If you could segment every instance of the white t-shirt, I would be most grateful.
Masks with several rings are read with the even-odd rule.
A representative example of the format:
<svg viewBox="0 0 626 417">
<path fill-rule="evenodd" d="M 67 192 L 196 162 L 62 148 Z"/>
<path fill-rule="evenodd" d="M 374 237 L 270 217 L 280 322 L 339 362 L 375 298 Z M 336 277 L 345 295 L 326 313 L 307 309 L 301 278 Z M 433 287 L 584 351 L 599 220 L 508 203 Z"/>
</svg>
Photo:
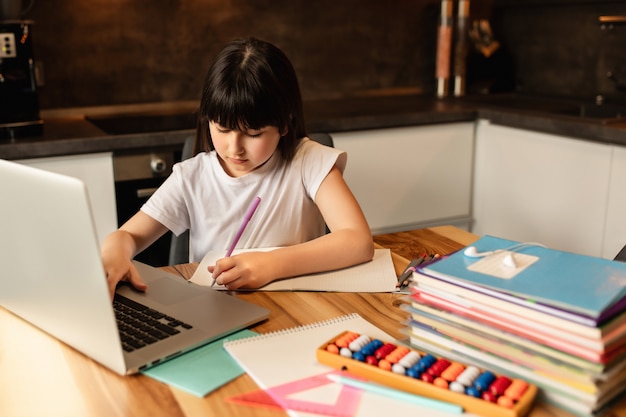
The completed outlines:
<svg viewBox="0 0 626 417">
<path fill-rule="evenodd" d="M 261 202 L 238 242 L 237 248 L 257 248 L 287 246 L 304 242 L 325 234 L 325 223 L 314 201 L 319 186 L 335 164 L 343 174 L 347 159 L 347 153 L 304 138 L 298 146 L 294 159 L 288 164 L 280 164 L 280 158 L 277 152 L 261 167 L 241 177 L 231 177 L 222 169 L 215 151 L 203 153 L 174 165 L 172 173 L 140 210 L 161 223 L 177 235 L 190 229 L 190 262 L 199 262 L 208 251 L 222 251 L 226 252 L 238 230 L 248 209 L 255 197 L 261 197 Z"/>
</svg>

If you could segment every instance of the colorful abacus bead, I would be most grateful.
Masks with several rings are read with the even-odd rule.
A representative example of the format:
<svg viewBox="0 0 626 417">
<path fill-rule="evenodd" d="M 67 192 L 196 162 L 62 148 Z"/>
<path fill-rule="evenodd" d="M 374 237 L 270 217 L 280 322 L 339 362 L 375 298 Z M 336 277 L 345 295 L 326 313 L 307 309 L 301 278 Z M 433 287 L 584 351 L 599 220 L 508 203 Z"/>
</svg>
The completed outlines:
<svg viewBox="0 0 626 417">
<path fill-rule="evenodd" d="M 406 370 L 406 375 L 412 378 L 419 378 L 422 373 L 422 371 L 415 365 Z"/>
<path fill-rule="evenodd" d="M 342 347 L 339 351 L 339 353 L 340 355 L 345 357 L 352 358 L 352 356 L 353 352 L 348 348 L 346 347 Z"/>
<path fill-rule="evenodd" d="M 514 379 L 505 391 L 504 396 L 509 398 L 514 401 L 518 401 L 523 395 L 528 388 L 529 384 L 525 381 L 518 379 Z"/>
<path fill-rule="evenodd" d="M 480 374 L 480 370 L 474 366 L 469 366 L 462 369 L 459 375 L 457 375 L 454 379 L 449 385 L 449 390 L 459 393 L 465 393 L 466 389 L 472 385 L 474 381 Z M 453 368 L 450 372 L 455 370 L 452 366 L 449 368 Z M 476 392 L 478 395 L 480 393 Z"/>
<path fill-rule="evenodd" d="M 476 378 L 480 375 L 480 371 L 477 367 L 473 366 L 468 366 L 456 379 L 455 381 L 461 384 L 466 387 L 468 387 L 472 385 Z"/>
<path fill-rule="evenodd" d="M 465 389 L 465 394 L 473 397 L 480 398 L 481 398 L 481 391 L 477 390 L 474 386 L 470 386 Z"/>
<path fill-rule="evenodd" d="M 452 381 L 448 386 L 449 390 L 453 391 L 454 392 L 463 394 L 465 391 L 466 387 L 462 384 L 457 381 Z"/>
<path fill-rule="evenodd" d="M 449 382 L 455 381 L 464 370 L 465 368 L 463 365 L 457 362 L 453 362 L 444 370 L 443 371 L 440 376 Z"/>
<path fill-rule="evenodd" d="M 385 359 L 380 359 L 378 363 L 378 367 L 382 369 L 387 371 L 391 371 L 392 368 L 392 364 L 388 361 Z"/>
<path fill-rule="evenodd" d="M 406 368 L 399 363 L 402 358 L 408 354 L 409 349 L 403 346 L 399 346 L 386 356 L 385 360 L 391 364 L 391 371 L 398 374 L 406 374 Z"/>
<path fill-rule="evenodd" d="M 450 361 L 443 359 L 438 359 L 419 377 L 422 381 L 430 383 L 434 383 L 439 375 L 450 365 Z M 443 388 L 447 388 L 447 383 L 443 387 L 442 381 L 441 381 L 435 385 L 437 385 Z"/>
<path fill-rule="evenodd" d="M 498 376 L 489 387 L 488 390 L 497 397 L 503 395 L 505 391 L 509 386 L 512 382 L 510 378 L 503 376 Z"/>
<path fill-rule="evenodd" d="M 378 360 L 385 358 L 388 354 L 392 352 L 396 347 L 394 344 L 388 343 L 386 343 L 378 349 L 376 351 L 374 355 Z"/>
<path fill-rule="evenodd" d="M 349 342 L 348 348 L 352 351 L 355 352 L 355 351 L 359 351 L 372 340 L 366 335 L 362 335 Z"/>
<path fill-rule="evenodd" d="M 495 379 L 495 375 L 491 372 L 489 371 L 485 371 L 477 377 L 473 384 L 473 387 L 477 389 L 480 392 L 487 390 L 487 389 Z"/>
<path fill-rule="evenodd" d="M 406 355 L 409 351 L 408 347 L 402 346 L 396 346 L 396 348 L 387 355 L 386 354 L 385 360 L 386 360 L 393 364 L 398 363 L 400 359 Z"/>
<path fill-rule="evenodd" d="M 373 355 L 369 355 L 368 357 L 367 355 L 365 362 L 369 364 L 374 366 L 378 366 L 378 359 Z"/>
<path fill-rule="evenodd" d="M 360 351 L 366 356 L 373 355 L 375 351 L 383 345 L 383 342 L 377 339 L 374 339 L 363 347 Z"/>
<path fill-rule="evenodd" d="M 443 389 L 448 389 L 449 385 L 448 381 L 445 379 L 441 377 L 438 377 L 434 379 L 432 383 L 436 386 Z"/>
<path fill-rule="evenodd" d="M 432 364 L 436 362 L 436 358 L 431 354 L 427 354 L 419 359 L 416 363 L 407 370 L 406 375 L 414 378 L 419 378 Z"/>
<path fill-rule="evenodd" d="M 497 398 L 497 404 L 503 407 L 508 408 L 513 408 L 515 404 L 515 401 L 514 401 L 510 398 L 504 395 Z"/>
<path fill-rule="evenodd" d="M 441 358 L 440 357 L 426 372 L 435 377 L 439 376 L 442 372 L 450 366 L 451 362 L 445 359 Z"/>
<path fill-rule="evenodd" d="M 357 351 L 352 353 L 352 359 L 356 360 L 360 362 L 365 362 L 366 360 L 366 355 L 364 355 L 362 351 Z"/>
<path fill-rule="evenodd" d="M 331 353 L 336 354 L 340 353 L 339 352 L 339 349 L 337 345 L 333 343 L 331 343 L 326 346 L 326 350 Z"/>
<path fill-rule="evenodd" d="M 396 364 L 393 364 L 391 369 L 392 371 L 393 372 L 397 374 L 404 375 L 407 373 L 407 369 L 405 367 L 398 363 L 394 363 Z"/>
<path fill-rule="evenodd" d="M 398 364 L 402 366 L 407 369 L 410 368 L 415 365 L 420 358 L 421 357 L 419 353 L 415 351 L 410 351 L 398 361 Z"/>
<path fill-rule="evenodd" d="M 489 391 L 484 391 L 483 393 L 482 391 L 481 397 L 483 400 L 491 402 L 496 402 L 497 398 L 498 397 L 491 392 Z"/>
<path fill-rule="evenodd" d="M 426 354 L 428 355 L 423 356 L 415 365 L 419 370 L 422 374 L 424 372 L 434 364 L 437 360 L 437 358 L 431 354 Z"/>
<path fill-rule="evenodd" d="M 428 383 L 432 383 L 435 379 L 435 376 L 432 375 L 427 372 L 423 372 L 420 376 L 419 379 L 423 381 Z"/>
<path fill-rule="evenodd" d="M 360 336 L 356 333 L 352 332 L 347 332 L 339 338 L 335 340 L 335 346 L 336 344 L 339 348 L 348 347 L 351 341 L 352 341 L 359 337 Z"/>
</svg>

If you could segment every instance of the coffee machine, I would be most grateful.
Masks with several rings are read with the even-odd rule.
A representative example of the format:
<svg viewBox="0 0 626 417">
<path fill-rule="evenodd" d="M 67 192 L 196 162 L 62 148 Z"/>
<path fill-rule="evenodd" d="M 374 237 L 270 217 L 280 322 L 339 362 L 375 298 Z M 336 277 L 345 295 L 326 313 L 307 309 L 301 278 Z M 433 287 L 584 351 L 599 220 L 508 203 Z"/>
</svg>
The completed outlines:
<svg viewBox="0 0 626 417">
<path fill-rule="evenodd" d="M 35 74 L 32 37 L 33 22 L 26 20 L 0 20 L 0 139 L 13 139 L 21 137 L 40 136 L 43 132 L 43 121 L 40 117 L 38 90 Z"/>
</svg>

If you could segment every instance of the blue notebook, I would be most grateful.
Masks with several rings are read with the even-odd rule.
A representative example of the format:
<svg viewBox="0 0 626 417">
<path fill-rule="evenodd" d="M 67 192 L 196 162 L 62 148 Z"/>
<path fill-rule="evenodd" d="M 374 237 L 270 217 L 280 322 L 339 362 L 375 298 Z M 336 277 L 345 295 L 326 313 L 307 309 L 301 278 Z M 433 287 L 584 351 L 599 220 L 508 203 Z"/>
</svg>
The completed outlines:
<svg viewBox="0 0 626 417">
<path fill-rule="evenodd" d="M 445 281 L 477 290 L 485 288 L 527 299 L 585 315 L 598 320 L 605 315 L 607 311 L 623 310 L 626 297 L 626 263 L 551 249 L 536 245 L 528 245 L 514 248 L 521 243 L 491 236 L 484 236 L 473 244 L 478 252 L 500 251 L 493 255 L 478 258 L 466 256 L 462 250 L 440 260 L 418 268 L 419 272 Z M 502 265 L 498 257 L 505 255 L 507 250 L 521 263 L 514 269 Z"/>
</svg>

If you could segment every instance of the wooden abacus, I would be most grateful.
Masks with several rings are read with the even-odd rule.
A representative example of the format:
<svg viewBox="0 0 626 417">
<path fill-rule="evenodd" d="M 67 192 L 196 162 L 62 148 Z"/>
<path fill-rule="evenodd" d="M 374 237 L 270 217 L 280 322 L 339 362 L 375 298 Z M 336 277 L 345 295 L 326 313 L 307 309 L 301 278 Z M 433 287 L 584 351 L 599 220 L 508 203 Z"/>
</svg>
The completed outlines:
<svg viewBox="0 0 626 417">
<path fill-rule="evenodd" d="M 316 352 L 317 359 L 321 363 L 380 384 L 403 391 L 459 405 L 466 411 L 487 417 L 522 417 L 529 412 L 537 392 L 537 387 L 522 380 L 495 374 L 489 371 L 435 357 L 430 354 L 411 349 L 405 346 L 370 338 L 347 330 L 318 348 Z"/>
</svg>

